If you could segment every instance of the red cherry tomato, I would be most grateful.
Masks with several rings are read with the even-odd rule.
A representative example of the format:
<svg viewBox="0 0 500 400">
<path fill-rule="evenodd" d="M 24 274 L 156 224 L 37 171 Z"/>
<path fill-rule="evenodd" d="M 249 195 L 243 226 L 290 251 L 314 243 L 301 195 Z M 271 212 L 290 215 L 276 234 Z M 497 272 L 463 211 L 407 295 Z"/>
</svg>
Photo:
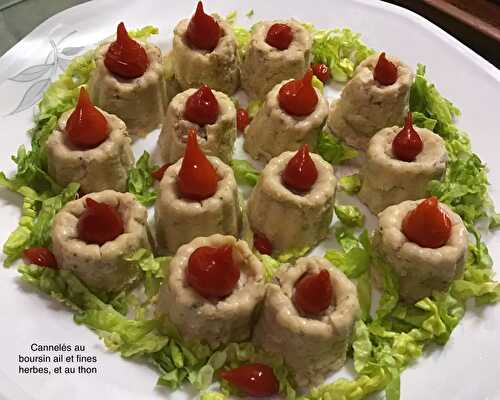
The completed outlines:
<svg viewBox="0 0 500 400">
<path fill-rule="evenodd" d="M 274 23 L 269 29 L 266 36 L 265 41 L 267 44 L 279 50 L 286 50 L 290 45 L 293 39 L 293 34 L 292 29 L 288 25 L 280 23 Z"/>
<path fill-rule="evenodd" d="M 288 162 L 282 174 L 283 183 L 290 189 L 294 191 L 305 192 L 309 191 L 316 181 L 318 176 L 318 172 L 313 160 L 310 156 L 307 144 L 303 144 L 299 149 L 295 155 Z"/>
<path fill-rule="evenodd" d="M 376 65 L 373 73 L 374 79 L 382 85 L 387 86 L 394 84 L 397 80 L 398 76 L 397 68 L 395 64 L 390 61 L 385 57 L 385 53 L 383 51 L 380 55 Z"/>
<path fill-rule="evenodd" d="M 272 368 L 264 364 L 256 363 L 252 364 L 246 364 L 234 369 L 223 371 L 220 372 L 220 377 L 225 380 L 226 380 L 249 396 L 258 397 L 269 397 L 278 394 L 279 390 L 279 383 Z"/>
<path fill-rule="evenodd" d="M 301 314 L 317 316 L 327 309 L 331 305 L 333 296 L 333 289 L 329 272 L 326 270 L 322 270 L 318 273 L 311 273 L 304 276 L 295 284 L 295 290 L 293 298 L 293 301 L 296 308 Z"/>
<path fill-rule="evenodd" d="M 423 150 L 423 143 L 418 133 L 414 129 L 412 123 L 412 115 L 410 111 L 407 115 L 403 129 L 394 137 L 392 144 L 392 149 L 393 153 L 399 160 L 407 162 L 415 161 L 416 156 Z"/>
<path fill-rule="evenodd" d="M 169 163 L 167 163 L 165 164 L 156 170 L 151 173 L 152 176 L 155 180 L 160 181 L 161 181 L 165 173 L 169 166 L 173 165 Z"/>
<path fill-rule="evenodd" d="M 239 108 L 236 115 L 237 129 L 240 132 L 244 132 L 245 129 L 248 125 L 250 120 L 249 115 L 246 109 L 240 108 Z"/>
<path fill-rule="evenodd" d="M 199 147 L 197 141 L 197 135 L 195 129 L 190 129 L 188 133 L 188 140 L 181 167 L 178 174 L 177 181 L 177 188 L 180 194 L 183 198 L 200 201 L 210 197 L 217 191 L 218 177 L 215 169 Z"/>
<path fill-rule="evenodd" d="M 240 276 L 240 267 L 234 263 L 232 255 L 232 246 L 227 245 L 220 247 L 212 247 L 206 246 L 197 248 L 190 256 L 186 273 L 187 283 L 202 296 L 208 299 L 221 299 L 231 294 L 235 288 Z"/>
<path fill-rule="evenodd" d="M 104 63 L 108 70 L 112 73 L 124 79 L 132 79 L 140 77 L 144 74 L 149 64 L 149 61 L 146 53 L 143 47 L 129 36 L 123 22 L 118 25 L 117 32 L 117 40 L 111 43 L 105 56 Z"/>
<path fill-rule="evenodd" d="M 89 149 L 94 148 L 106 140 L 109 134 L 107 121 L 103 114 L 98 109 L 94 107 L 89 98 L 87 91 L 82 86 L 75 109 L 70 116 L 67 121 L 65 129 L 69 139 L 72 144 L 78 147 Z"/>
<path fill-rule="evenodd" d="M 437 198 L 433 196 L 424 200 L 413 210 L 408 213 L 403 221 L 402 230 L 408 240 L 417 244 L 422 247 L 429 248 L 438 248 L 446 244 L 450 237 L 451 233 L 451 222 L 448 216 L 439 207 Z"/>
<path fill-rule="evenodd" d="M 318 102 L 318 96 L 312 84 L 312 78 L 313 74 L 311 69 L 308 69 L 302 79 L 289 81 L 281 87 L 278 94 L 278 101 L 280 106 L 284 111 L 293 116 L 308 116 L 314 111 Z"/>
<path fill-rule="evenodd" d="M 273 250 L 273 246 L 269 239 L 262 234 L 256 233 L 254 233 L 254 239 L 253 241 L 255 249 L 256 249 L 262 254 L 271 255 Z"/>
<path fill-rule="evenodd" d="M 211 89 L 206 85 L 202 85 L 199 89 L 188 98 L 185 105 L 184 118 L 191 122 L 202 126 L 215 123 L 219 114 L 219 104 Z"/>
<path fill-rule="evenodd" d="M 211 16 L 206 14 L 203 9 L 203 4 L 199 0 L 196 10 L 189 23 L 186 33 L 186 38 L 189 44 L 194 47 L 199 49 L 211 51 L 214 50 L 218 43 L 221 36 L 221 30 L 219 25 L 215 19 Z"/>
<path fill-rule="evenodd" d="M 40 266 L 56 269 L 58 265 L 55 257 L 49 249 L 45 247 L 35 247 L 25 250 L 23 254 L 25 258 L 29 260 L 30 263 Z"/>
<path fill-rule="evenodd" d="M 98 202 L 87 196 L 86 201 L 86 209 L 79 218 L 77 227 L 79 239 L 89 244 L 95 244 L 102 245 L 108 241 L 112 241 L 124 232 L 124 228 L 122 219 L 118 211 L 113 207 L 105 203 Z"/>
<path fill-rule="evenodd" d="M 317 64 L 312 64 L 311 66 L 313 73 L 318 79 L 324 83 L 325 83 L 331 79 L 331 74 L 330 74 L 328 66 L 324 64 L 316 63 Z"/>
</svg>

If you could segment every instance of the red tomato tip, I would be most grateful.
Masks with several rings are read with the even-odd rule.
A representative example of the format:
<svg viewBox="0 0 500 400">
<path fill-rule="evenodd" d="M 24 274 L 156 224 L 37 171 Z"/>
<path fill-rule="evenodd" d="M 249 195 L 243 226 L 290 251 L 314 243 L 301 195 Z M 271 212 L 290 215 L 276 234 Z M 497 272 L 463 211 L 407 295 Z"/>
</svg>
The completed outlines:
<svg viewBox="0 0 500 400">
<path fill-rule="evenodd" d="M 318 171 L 309 153 L 308 145 L 304 144 L 299 149 L 295 155 L 289 160 L 282 174 L 283 183 L 291 190 L 302 192 L 306 192 L 310 190 L 315 183 L 318 177 Z"/>
<path fill-rule="evenodd" d="M 439 207 L 439 202 L 436 196 L 432 196 L 419 203 L 416 208 L 410 211 L 403 220 L 402 230 L 408 240 L 424 248 L 439 248 L 446 244 L 451 235 L 451 221 L 447 214 Z"/>
</svg>

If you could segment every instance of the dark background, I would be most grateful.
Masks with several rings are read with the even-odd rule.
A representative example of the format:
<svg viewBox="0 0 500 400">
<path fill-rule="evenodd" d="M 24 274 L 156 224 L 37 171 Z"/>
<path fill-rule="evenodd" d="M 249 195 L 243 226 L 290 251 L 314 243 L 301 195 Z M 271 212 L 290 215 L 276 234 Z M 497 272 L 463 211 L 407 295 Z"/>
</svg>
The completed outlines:
<svg viewBox="0 0 500 400">
<path fill-rule="evenodd" d="M 489 61 L 498 68 L 500 68 L 500 0 L 384 0 L 387 2 L 398 5 L 413 11 L 424 17 L 452 35 Z"/>
</svg>

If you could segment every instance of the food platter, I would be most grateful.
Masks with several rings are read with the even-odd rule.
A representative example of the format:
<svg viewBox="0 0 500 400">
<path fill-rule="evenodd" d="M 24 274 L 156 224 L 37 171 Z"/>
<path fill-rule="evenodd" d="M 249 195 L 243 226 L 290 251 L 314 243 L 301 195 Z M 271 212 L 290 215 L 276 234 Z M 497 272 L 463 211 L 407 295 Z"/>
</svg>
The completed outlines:
<svg viewBox="0 0 500 400">
<path fill-rule="evenodd" d="M 70 392 L 75 400 L 91 397 L 106 398 L 192 398 L 197 394 L 188 390 L 171 393 L 165 388 L 153 389 L 158 375 L 150 367 L 137 362 L 126 362 L 115 354 L 106 351 L 96 335 L 86 328 L 74 324 L 69 311 L 20 282 L 15 268 L 3 271 L 0 279 L 2 364 L 0 368 L 0 396 L 9 399 L 54 399 L 67 397 Z M 249 26 L 258 20 L 292 17 L 311 23 L 320 28 L 347 27 L 362 34 L 363 40 L 370 46 L 396 55 L 414 68 L 420 62 L 427 66 L 429 80 L 463 112 L 457 125 L 470 134 L 474 150 L 490 168 L 491 197 L 500 205 L 500 168 L 496 148 L 495 108 L 500 101 L 500 72 L 477 55 L 441 30 L 414 14 L 382 2 L 360 1 L 337 1 L 332 3 L 325 0 L 316 2 L 313 8 L 301 2 L 270 2 L 258 1 L 233 3 L 212 0 L 206 6 L 222 15 L 237 10 L 239 24 Z M 21 143 L 30 143 L 26 131 L 31 128 L 35 104 L 41 94 L 72 58 L 114 33 L 116 23 L 123 20 L 132 28 L 150 24 L 159 27 L 161 33 L 151 40 L 165 50 L 170 48 L 173 28 L 178 20 L 191 14 L 195 3 L 178 3 L 166 5 L 157 1 L 123 3 L 111 0 L 87 3 L 60 13 L 42 24 L 0 59 L 0 76 L 3 95 L 0 101 L 0 107 L 4 136 L 0 169 L 10 175 L 14 167 L 9 158 Z M 404 372 L 401 382 L 401 399 L 429 398 L 478 399 L 500 397 L 500 388 L 496 380 L 499 372 L 498 361 L 500 354 L 495 332 L 500 328 L 500 312 L 497 306 L 471 308 L 444 348 L 431 348 L 413 365 Z M 46 344 L 84 344 L 87 348 L 86 353 L 97 357 L 98 374 L 82 374 L 59 377 L 51 375 L 22 375 L 18 373 L 19 355 L 28 354 L 33 343 Z M 20 199 L 15 195 L 1 188 L 0 239 L 3 243 L 16 225 L 19 214 Z M 137 158 L 146 149 L 153 154 L 159 130 L 135 142 L 133 149 Z M 485 236 L 493 260 L 500 260 L 500 236 L 491 232 Z M 342 85 L 334 84 L 325 90 L 328 99 L 337 98 Z M 333 246 L 333 239 L 324 242 L 312 253 L 320 255 Z M 344 369 L 332 377 L 352 376 L 352 365 L 348 363 Z M 235 158 L 245 158 L 239 138 Z M 373 217 L 366 226 L 371 229 L 375 226 Z M 244 15 L 251 9 L 255 10 L 252 18 Z"/>
</svg>

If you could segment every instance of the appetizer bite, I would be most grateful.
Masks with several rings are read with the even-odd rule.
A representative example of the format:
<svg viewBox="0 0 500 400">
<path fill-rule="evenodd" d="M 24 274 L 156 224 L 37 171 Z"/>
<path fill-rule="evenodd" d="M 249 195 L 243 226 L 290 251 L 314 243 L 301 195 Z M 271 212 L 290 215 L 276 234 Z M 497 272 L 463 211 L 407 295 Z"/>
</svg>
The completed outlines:
<svg viewBox="0 0 500 400">
<path fill-rule="evenodd" d="M 118 24 L 116 40 L 111 43 L 105 43 L 96 49 L 96 67 L 91 76 L 88 85 L 91 97 L 95 104 L 108 112 L 116 115 L 124 121 L 130 134 L 142 136 L 154 129 L 161 123 L 167 103 L 165 82 L 160 49 L 151 43 L 136 41 L 129 36 L 123 23 Z"/>
<path fill-rule="evenodd" d="M 124 122 L 114 115 L 109 114 L 93 106 L 85 89 L 82 86 L 76 107 L 62 114 L 56 128 L 48 138 L 46 145 L 48 170 L 50 176 L 60 185 L 64 187 L 73 182 L 80 182 L 80 189 L 83 194 L 110 189 L 122 192 L 126 191 L 128 172 L 134 163 L 134 158 L 131 148 L 131 142 Z"/>
<path fill-rule="evenodd" d="M 124 260 L 126 256 L 141 248 L 150 248 L 147 229 L 147 210 L 129 193 L 120 193 L 109 190 L 93 193 L 68 203 L 56 215 L 52 229 L 52 238 L 53 252 L 56 258 L 59 268 L 71 271 L 88 286 L 93 289 L 117 292 L 130 284 L 137 278 L 139 272 L 136 267 Z"/>
<path fill-rule="evenodd" d="M 332 220 L 336 182 L 332 166 L 316 154 L 310 154 L 307 145 L 303 145 L 297 152 L 286 152 L 272 159 L 265 167 L 257 184 L 251 193 L 247 206 L 248 217 L 252 230 L 257 233 L 260 243 L 265 238 L 267 248 L 271 248 L 273 253 L 277 254 L 289 250 L 314 245 L 324 238 L 328 233 L 330 224 Z"/>
<path fill-rule="evenodd" d="M 342 367 L 345 363 L 348 344 L 359 310 L 356 287 L 341 271 L 331 265 L 326 259 L 318 257 L 304 257 L 298 259 L 294 265 L 288 264 L 280 268 L 272 283 L 268 285 L 263 309 L 254 331 L 253 341 L 267 351 L 282 355 L 286 363 L 294 373 L 297 384 L 302 387 L 312 386 L 323 382 L 327 374 Z"/>
<path fill-rule="evenodd" d="M 211 90 L 207 85 L 203 85 L 198 89 L 189 89 L 175 96 L 170 103 L 167 109 L 166 115 L 158 141 L 161 154 L 165 161 L 169 163 L 174 163 L 182 157 L 186 148 L 187 133 L 190 128 L 194 128 L 198 134 L 198 138 L 200 147 L 206 155 L 216 156 L 228 164 L 232 160 L 233 148 L 236 137 L 236 110 L 234 104 L 228 96 L 221 92 Z"/>
<path fill-rule="evenodd" d="M 447 153 L 444 140 L 440 136 L 425 128 L 412 127 L 412 113 L 408 113 L 403 129 L 396 126 L 383 129 L 373 136 L 368 145 L 366 162 L 361 171 L 362 183 L 359 198 L 375 214 L 392 205 L 397 204 L 405 200 L 416 200 L 425 197 L 427 184 L 434 179 L 440 179 L 445 172 L 447 160 Z"/>
<path fill-rule="evenodd" d="M 446 205 L 439 202 L 435 196 L 430 198 L 413 201 L 409 200 L 387 208 L 378 215 L 379 225 L 374 235 L 373 246 L 377 253 L 379 262 L 385 263 L 395 272 L 399 279 L 399 288 L 400 298 L 406 302 L 413 303 L 427 296 L 431 295 L 434 290 L 443 291 L 447 290 L 453 280 L 462 275 L 468 244 L 468 233 L 461 218 Z M 372 268 L 376 283 L 380 284 L 381 280 L 378 268 Z"/>
<path fill-rule="evenodd" d="M 157 243 L 162 250 L 173 253 L 182 245 L 199 236 L 207 236 L 217 233 L 238 236 L 241 228 L 241 211 L 238 199 L 238 189 L 232 168 L 225 164 L 218 158 L 205 156 L 197 144 L 197 135 L 195 129 L 189 129 L 187 147 L 183 158 L 167 168 L 161 181 L 159 194 L 155 207 L 155 214 L 157 238 Z"/>
<path fill-rule="evenodd" d="M 311 56 L 312 38 L 310 32 L 299 22 L 292 20 L 285 21 L 263 21 L 256 24 L 252 29 L 252 37 L 241 62 L 241 79 L 242 87 L 251 98 L 262 98 L 276 85 L 284 80 L 299 79 L 303 76 L 310 63 Z"/>
<path fill-rule="evenodd" d="M 239 88 L 239 74 L 236 39 L 230 26 L 222 19 L 216 15 L 211 16 L 204 13 L 202 2 L 199 1 L 194 15 L 189 19 L 182 19 L 174 29 L 173 50 L 173 63 L 175 76 L 182 89 L 197 88 L 203 84 L 207 84 L 214 89 L 231 95 Z"/>
<path fill-rule="evenodd" d="M 161 284 L 157 306 L 157 314 L 167 330 L 170 324 L 174 325 L 184 341 L 200 341 L 214 348 L 232 342 L 240 342 L 250 339 L 256 310 L 265 297 L 265 286 L 263 266 L 244 241 L 232 237 L 216 234 L 208 237 L 199 237 L 180 248 L 170 262 L 168 275 Z"/>
<path fill-rule="evenodd" d="M 309 68 L 302 79 L 292 80 L 280 83 L 269 92 L 263 105 L 245 131 L 244 149 L 255 159 L 262 159 L 267 161 L 285 151 L 295 151 L 303 144 L 308 144 L 312 149 L 316 144 L 318 136 L 326 120 L 328 113 L 328 102 L 317 89 L 312 86 L 312 72 Z"/>
<path fill-rule="evenodd" d="M 333 103 L 332 102 L 328 125 L 334 135 L 344 140 L 347 144 L 363 150 L 367 148 L 369 140 L 375 133 L 384 128 L 396 125 L 401 125 L 407 113 L 410 90 L 413 80 L 413 75 L 411 69 L 400 61 L 392 57 L 386 57 L 385 53 L 380 53 L 369 57 L 359 64 L 352 79 L 348 82 L 342 91 L 340 99 Z"/>
</svg>

